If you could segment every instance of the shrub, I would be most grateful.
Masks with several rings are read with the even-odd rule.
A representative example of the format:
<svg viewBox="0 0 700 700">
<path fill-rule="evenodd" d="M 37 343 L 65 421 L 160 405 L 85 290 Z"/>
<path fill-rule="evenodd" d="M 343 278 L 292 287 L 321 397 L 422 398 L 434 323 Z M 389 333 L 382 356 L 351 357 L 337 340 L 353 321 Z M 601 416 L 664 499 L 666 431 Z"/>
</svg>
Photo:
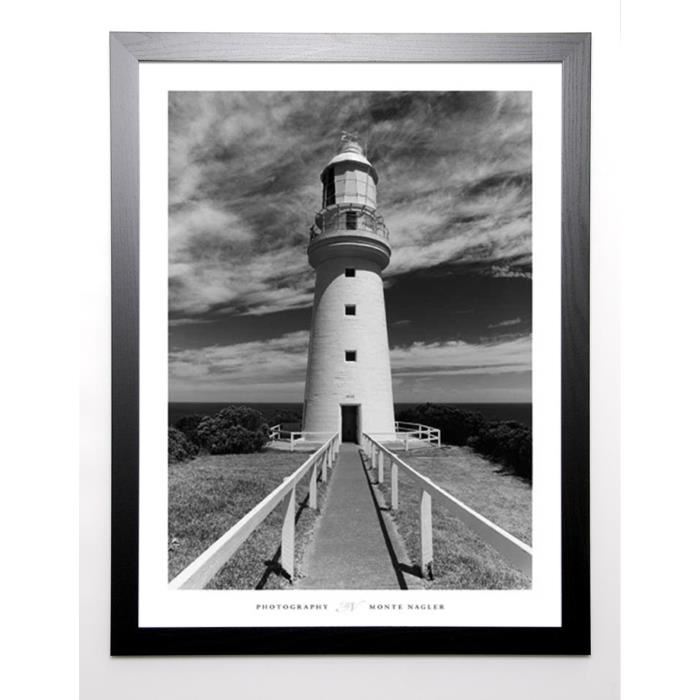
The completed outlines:
<svg viewBox="0 0 700 700">
<path fill-rule="evenodd" d="M 197 428 L 197 443 L 213 454 L 226 454 L 249 453 L 259 451 L 268 441 L 268 434 L 269 428 L 260 412 L 246 406 L 230 406 L 219 411 L 216 415 L 203 418 Z"/>
<path fill-rule="evenodd" d="M 186 415 L 180 418 L 175 424 L 175 428 L 182 432 L 189 440 L 195 444 L 198 444 L 197 431 L 198 426 L 205 417 L 205 416 L 197 414 L 190 415 Z"/>
<path fill-rule="evenodd" d="M 271 425 L 280 425 L 281 430 L 286 431 L 300 431 L 302 428 L 302 415 L 300 411 L 282 409 L 275 412 L 271 421 Z"/>
<path fill-rule="evenodd" d="M 185 461 L 194 457 L 198 452 L 198 447 L 190 441 L 183 432 L 173 427 L 169 427 L 168 432 L 168 459 L 169 463 L 175 463 Z"/>
<path fill-rule="evenodd" d="M 487 424 L 486 428 L 474 442 L 473 446 L 475 450 L 501 464 L 521 477 L 528 479 L 532 479 L 532 435 L 530 429 L 514 421 L 494 421 Z"/>
<path fill-rule="evenodd" d="M 397 416 L 397 420 L 420 423 L 440 429 L 442 441 L 447 444 L 469 446 L 482 455 L 501 465 L 510 471 L 528 480 L 532 480 L 532 436 L 531 429 L 515 421 L 486 421 L 481 414 L 449 406 L 435 405 L 427 403 L 401 412 Z"/>
<path fill-rule="evenodd" d="M 271 420 L 271 425 L 282 424 L 300 424 L 302 420 L 302 416 L 300 411 L 290 410 L 278 410 L 276 412 Z"/>
<path fill-rule="evenodd" d="M 403 411 L 397 415 L 397 420 L 418 423 L 441 429 L 441 440 L 447 444 L 458 445 L 466 445 L 482 431 L 485 423 L 483 416 L 478 413 L 469 412 L 450 406 L 437 405 L 426 403 Z"/>
</svg>

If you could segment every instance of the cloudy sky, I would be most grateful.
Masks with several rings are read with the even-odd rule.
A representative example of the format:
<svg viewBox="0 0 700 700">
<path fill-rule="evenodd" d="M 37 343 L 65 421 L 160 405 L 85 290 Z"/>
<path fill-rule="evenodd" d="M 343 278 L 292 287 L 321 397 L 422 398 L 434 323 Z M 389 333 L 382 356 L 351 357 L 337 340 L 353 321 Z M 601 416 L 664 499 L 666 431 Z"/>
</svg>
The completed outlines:
<svg viewBox="0 0 700 700">
<path fill-rule="evenodd" d="M 169 110 L 169 191 L 170 399 L 176 401 L 302 402 L 314 277 L 306 256 L 307 234 L 321 200 L 320 172 L 337 150 L 341 130 L 356 132 L 379 174 L 378 207 L 390 231 L 393 258 L 384 275 L 395 401 L 519 402 L 531 399 L 531 93 L 438 92 L 282 92 L 212 93 L 170 93 Z"/>
</svg>

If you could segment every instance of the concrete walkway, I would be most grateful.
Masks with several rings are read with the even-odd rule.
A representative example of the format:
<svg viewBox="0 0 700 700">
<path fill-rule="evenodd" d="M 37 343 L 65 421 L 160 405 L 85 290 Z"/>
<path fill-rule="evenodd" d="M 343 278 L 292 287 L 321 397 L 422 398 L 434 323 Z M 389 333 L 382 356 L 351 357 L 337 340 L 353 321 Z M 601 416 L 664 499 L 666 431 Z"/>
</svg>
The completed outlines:
<svg viewBox="0 0 700 700">
<path fill-rule="evenodd" d="M 330 481 L 323 512 L 319 519 L 306 561 L 306 576 L 299 581 L 298 587 L 304 589 L 399 589 L 399 582 L 383 532 L 383 527 L 376 509 L 371 490 L 360 456 L 358 446 L 353 444 L 342 444 Z"/>
</svg>

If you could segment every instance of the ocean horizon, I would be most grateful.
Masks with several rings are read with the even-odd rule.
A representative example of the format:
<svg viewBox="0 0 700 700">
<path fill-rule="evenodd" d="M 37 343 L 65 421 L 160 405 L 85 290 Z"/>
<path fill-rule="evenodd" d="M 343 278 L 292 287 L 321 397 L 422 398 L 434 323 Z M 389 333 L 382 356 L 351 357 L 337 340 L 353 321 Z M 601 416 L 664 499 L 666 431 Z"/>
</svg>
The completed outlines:
<svg viewBox="0 0 700 700">
<path fill-rule="evenodd" d="M 231 402 L 169 402 L 168 409 L 168 420 L 170 425 L 174 425 L 179 419 L 187 415 L 212 415 L 229 405 L 245 405 L 258 410 L 269 420 L 278 413 L 284 411 L 292 411 L 301 413 L 304 403 L 279 403 Z M 485 403 L 429 402 L 437 406 L 449 406 L 481 414 L 488 420 L 516 421 L 531 428 L 532 422 L 532 403 Z M 413 402 L 411 403 L 395 403 L 395 412 L 397 413 L 427 402 Z"/>
</svg>

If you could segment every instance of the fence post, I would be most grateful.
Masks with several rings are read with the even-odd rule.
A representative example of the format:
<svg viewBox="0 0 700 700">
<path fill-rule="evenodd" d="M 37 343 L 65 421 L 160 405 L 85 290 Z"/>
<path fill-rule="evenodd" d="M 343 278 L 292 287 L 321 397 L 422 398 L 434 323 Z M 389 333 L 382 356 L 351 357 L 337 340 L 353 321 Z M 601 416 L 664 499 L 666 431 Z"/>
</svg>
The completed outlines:
<svg viewBox="0 0 700 700">
<path fill-rule="evenodd" d="M 329 445 L 328 449 L 324 453 L 322 461 L 322 468 L 321 479 L 324 484 L 327 480 L 327 473 L 329 460 L 332 448 L 332 445 Z"/>
<path fill-rule="evenodd" d="M 294 441 L 295 441 L 293 432 L 291 432 L 290 435 L 290 451 L 293 452 L 294 450 Z"/>
<path fill-rule="evenodd" d="M 292 487 L 284 502 L 284 516 L 281 541 L 281 566 L 289 575 L 292 579 L 294 576 L 294 555 L 295 525 L 296 487 Z"/>
<path fill-rule="evenodd" d="M 311 475 L 309 483 L 309 505 L 312 510 L 317 510 L 317 463 L 314 464 L 311 470 Z"/>
<path fill-rule="evenodd" d="M 432 530 L 432 500 L 431 496 L 427 491 L 423 490 L 421 495 L 420 514 L 420 530 L 421 552 L 421 573 L 424 578 L 432 578 L 433 545 Z"/>
<path fill-rule="evenodd" d="M 384 482 L 384 453 L 380 450 L 378 454 L 378 470 L 377 479 L 380 484 Z"/>
<path fill-rule="evenodd" d="M 408 450 L 408 434 L 406 434 L 406 436 L 404 438 L 404 451 L 407 452 Z"/>
<path fill-rule="evenodd" d="M 441 447 L 441 430 L 439 429 L 437 429 L 437 439 L 438 447 Z"/>
<path fill-rule="evenodd" d="M 397 463 L 393 460 L 391 460 L 391 510 L 398 510 L 399 501 L 398 486 L 398 467 Z"/>
</svg>

